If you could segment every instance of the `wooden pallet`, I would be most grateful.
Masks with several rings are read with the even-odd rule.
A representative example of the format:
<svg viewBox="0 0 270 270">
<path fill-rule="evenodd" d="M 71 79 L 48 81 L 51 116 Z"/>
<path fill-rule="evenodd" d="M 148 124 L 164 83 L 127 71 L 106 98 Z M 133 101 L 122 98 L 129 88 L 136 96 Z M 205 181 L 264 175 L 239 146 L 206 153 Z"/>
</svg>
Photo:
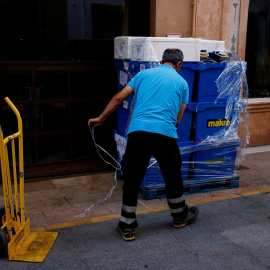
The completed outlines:
<svg viewBox="0 0 270 270">
<path fill-rule="evenodd" d="M 226 177 L 219 177 L 211 179 L 206 179 L 198 181 L 193 180 L 195 181 L 190 180 L 188 181 L 184 181 L 183 188 L 184 186 L 184 194 L 190 194 L 206 192 L 212 191 L 239 187 L 239 175 L 234 174 L 234 175 Z M 141 186 L 142 194 L 142 198 L 146 200 L 156 199 L 160 198 L 164 198 L 166 197 L 165 188 L 165 184 L 157 184 L 155 185 Z"/>
</svg>

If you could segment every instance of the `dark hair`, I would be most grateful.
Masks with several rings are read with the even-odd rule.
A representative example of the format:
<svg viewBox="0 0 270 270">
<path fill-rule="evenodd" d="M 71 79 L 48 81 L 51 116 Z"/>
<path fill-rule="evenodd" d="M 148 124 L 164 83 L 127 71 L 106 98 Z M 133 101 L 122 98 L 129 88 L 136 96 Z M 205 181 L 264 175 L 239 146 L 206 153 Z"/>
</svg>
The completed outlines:
<svg viewBox="0 0 270 270">
<path fill-rule="evenodd" d="M 183 52 L 179 49 L 166 49 L 163 54 L 162 59 L 163 63 L 165 62 L 169 62 L 173 64 L 175 64 L 180 61 L 183 62 L 183 58 L 184 58 Z"/>
</svg>

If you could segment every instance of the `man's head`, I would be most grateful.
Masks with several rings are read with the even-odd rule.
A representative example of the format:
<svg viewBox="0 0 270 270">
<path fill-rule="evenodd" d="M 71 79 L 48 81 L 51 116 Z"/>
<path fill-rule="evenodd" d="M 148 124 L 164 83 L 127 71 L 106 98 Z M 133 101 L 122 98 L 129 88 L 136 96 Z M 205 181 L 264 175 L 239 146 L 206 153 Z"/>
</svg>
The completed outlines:
<svg viewBox="0 0 270 270">
<path fill-rule="evenodd" d="M 162 64 L 169 64 L 173 65 L 177 72 L 178 71 L 179 71 L 181 67 L 181 65 L 183 61 L 184 56 L 182 51 L 180 49 L 170 48 L 171 49 L 166 49 L 163 54 L 162 59 Z"/>
</svg>

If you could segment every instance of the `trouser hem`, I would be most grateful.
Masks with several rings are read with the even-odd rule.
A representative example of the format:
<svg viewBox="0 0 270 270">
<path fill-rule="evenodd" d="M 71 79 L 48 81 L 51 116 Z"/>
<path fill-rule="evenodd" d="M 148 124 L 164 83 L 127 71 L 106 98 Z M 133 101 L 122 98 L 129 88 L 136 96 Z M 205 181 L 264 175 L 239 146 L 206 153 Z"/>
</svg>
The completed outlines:
<svg viewBox="0 0 270 270">
<path fill-rule="evenodd" d="M 185 220 L 186 216 L 187 218 L 188 210 L 188 206 L 186 205 L 185 209 L 180 213 L 171 213 L 171 215 L 173 218 L 174 219 L 176 218 L 181 220 Z"/>
<path fill-rule="evenodd" d="M 134 229 L 138 227 L 138 225 L 137 221 L 134 222 L 130 224 L 125 223 L 121 221 L 120 220 L 118 225 L 121 230 L 128 229 Z"/>
</svg>

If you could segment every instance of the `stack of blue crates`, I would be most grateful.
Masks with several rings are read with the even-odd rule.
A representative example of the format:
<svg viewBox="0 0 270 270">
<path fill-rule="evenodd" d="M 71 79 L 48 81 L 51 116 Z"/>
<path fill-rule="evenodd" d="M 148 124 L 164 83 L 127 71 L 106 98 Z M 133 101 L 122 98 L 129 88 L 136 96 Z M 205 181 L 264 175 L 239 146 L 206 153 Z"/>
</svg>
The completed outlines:
<svg viewBox="0 0 270 270">
<path fill-rule="evenodd" d="M 144 179 L 142 183 L 143 186 L 152 186 L 158 184 L 163 184 L 164 180 L 157 162 L 154 158 L 151 158 L 148 169 L 145 175 Z M 183 181 L 189 180 L 188 179 L 189 168 L 190 160 L 190 151 L 185 151 L 190 148 L 194 145 L 194 142 L 180 142 L 178 139 L 177 143 L 180 149 L 184 149 L 181 154 L 182 159 L 182 163 L 181 170 Z"/>
<path fill-rule="evenodd" d="M 198 63 L 183 63 L 182 68 L 179 74 L 187 81 L 189 88 L 189 102 L 186 107 L 182 120 L 177 130 L 179 138 L 179 141 L 189 141 L 190 133 L 193 114 L 196 108 L 196 104 L 193 102 L 191 102 L 195 73 Z M 150 68 L 154 68 L 159 66 L 161 63 L 157 62 L 133 61 L 126 59 L 124 60 L 115 60 L 115 65 L 117 70 L 118 80 L 118 91 L 120 92 L 135 75 L 141 71 Z M 123 135 L 126 135 L 130 118 L 130 114 L 132 106 L 132 95 L 120 105 L 117 112 L 118 116 L 118 132 Z"/>
<path fill-rule="evenodd" d="M 181 68 L 180 74 L 187 82 L 189 86 L 189 102 L 186 107 L 182 120 L 177 129 L 178 137 L 178 142 L 180 147 L 187 147 L 194 144 L 194 142 L 190 142 L 190 138 L 191 132 L 193 115 L 196 109 L 196 104 L 191 102 L 193 86 L 194 82 L 194 71 L 197 67 L 197 63 L 183 63 L 182 70 Z M 118 91 L 121 91 L 134 76 L 141 71 L 145 69 L 158 67 L 161 63 L 157 62 L 133 61 L 126 59 L 124 60 L 115 60 L 115 65 L 117 70 L 118 80 Z M 119 107 L 117 111 L 118 119 L 118 130 L 114 132 L 117 136 L 121 136 L 126 139 L 127 132 L 132 110 L 132 97 L 130 97 L 122 103 Z M 148 170 L 150 174 L 153 170 L 158 169 L 157 174 L 155 178 L 157 183 L 164 182 L 163 178 L 157 166 L 153 166 L 152 170 Z M 190 154 L 188 153 L 185 157 L 185 163 L 187 167 L 189 166 L 189 158 Z M 147 186 L 150 177 L 146 175 L 143 183 Z M 121 156 L 118 152 L 118 162 L 122 163 L 121 162 Z M 187 177 L 188 169 L 189 168 L 185 168 L 186 179 Z M 151 183 L 154 183 L 150 179 Z M 116 141 L 117 145 L 119 143 Z"/>
<path fill-rule="evenodd" d="M 216 134 L 223 134 L 219 132 L 229 131 L 232 119 L 226 117 L 226 108 L 230 97 L 224 97 L 217 99 L 219 94 L 216 81 L 225 69 L 227 65 L 226 62 L 183 62 L 182 67 L 179 73 L 187 82 L 189 87 L 189 100 L 181 122 L 177 129 L 178 139 L 178 143 L 182 156 L 183 161 L 182 168 L 182 174 L 184 182 L 184 187 L 193 187 L 186 189 L 186 193 L 201 192 L 206 189 L 200 188 L 194 189 L 194 186 L 210 185 L 215 182 L 215 189 L 221 189 L 216 187 L 217 181 L 223 181 L 232 177 L 234 181 L 232 185 L 226 185 L 221 188 L 227 188 L 239 186 L 235 182 L 234 167 L 237 150 L 240 144 L 240 139 L 232 139 L 228 140 L 223 137 L 216 137 L 217 141 L 213 140 L 207 141 L 210 138 L 215 138 Z M 128 59 L 115 60 L 116 67 L 118 75 L 118 91 L 121 91 L 126 85 L 136 74 L 142 70 L 159 66 L 159 62 L 132 61 Z M 142 190 L 144 191 L 153 187 L 157 188 L 159 186 L 164 188 L 164 181 L 158 165 L 152 157 L 142 184 Z M 117 137 L 121 136 L 126 140 L 126 135 L 132 109 L 132 96 L 118 108 L 118 129 L 115 133 Z M 149 199 L 149 193 L 143 192 L 143 199 Z M 118 161 L 121 163 L 122 154 L 118 154 Z"/>
<path fill-rule="evenodd" d="M 194 150 L 191 155 L 191 162 L 190 178 L 201 183 L 210 183 L 230 178 L 235 179 L 234 174 L 234 168 L 237 150 L 240 144 L 240 139 L 237 139 L 232 136 L 225 136 L 226 133 L 234 133 L 231 135 L 237 135 L 237 125 L 232 128 L 232 124 L 239 123 L 240 114 L 229 113 L 238 101 L 237 99 L 230 101 L 230 95 L 219 98 L 219 92 L 216 82 L 219 77 L 227 66 L 226 62 L 219 63 L 217 62 L 211 63 L 199 63 L 196 78 L 196 84 L 194 87 L 194 92 L 193 99 L 196 103 L 196 112 L 194 116 L 193 127 L 193 131 L 192 135 L 195 142 Z M 238 89 L 234 90 L 239 93 Z M 229 107 L 227 102 L 230 102 Z"/>
<path fill-rule="evenodd" d="M 237 150 L 240 144 L 240 139 L 233 139 L 229 140 L 215 142 L 217 141 L 209 142 L 205 141 L 194 146 L 194 152 L 193 161 L 194 167 L 192 171 L 193 172 L 192 177 L 193 181 L 199 180 L 205 182 L 210 182 L 215 181 L 219 179 L 228 178 L 232 177 L 234 173 L 234 169 Z"/>
<path fill-rule="evenodd" d="M 118 92 L 120 92 L 128 83 L 132 78 L 134 76 L 131 72 L 130 64 L 130 60 L 126 59 L 124 60 L 115 60 L 115 64 L 117 72 L 118 80 Z M 132 96 L 131 96 L 120 105 L 117 110 L 118 122 L 118 128 L 117 132 L 123 136 L 125 136 L 127 131 L 131 105 L 132 105 Z"/>
</svg>

